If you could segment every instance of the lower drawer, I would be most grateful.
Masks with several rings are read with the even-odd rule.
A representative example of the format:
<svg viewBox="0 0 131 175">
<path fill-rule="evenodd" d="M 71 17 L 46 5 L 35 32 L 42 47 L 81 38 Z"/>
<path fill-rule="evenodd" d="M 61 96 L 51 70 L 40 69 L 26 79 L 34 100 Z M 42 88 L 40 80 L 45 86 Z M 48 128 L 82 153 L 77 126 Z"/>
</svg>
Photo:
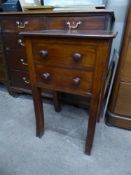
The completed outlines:
<svg viewBox="0 0 131 175">
<path fill-rule="evenodd" d="M 46 88 L 52 90 L 56 89 L 57 90 L 62 92 L 62 91 L 74 94 L 85 95 L 91 92 L 92 87 L 93 73 L 94 72 L 84 71 L 86 70 L 67 69 L 55 67 L 41 65 L 37 65 L 36 67 L 37 85 L 43 88 Z"/>
<path fill-rule="evenodd" d="M 11 80 L 11 86 L 20 88 L 29 89 L 30 89 L 30 85 L 28 72 L 24 71 L 19 71 L 13 70 L 15 71 L 10 71 L 9 73 Z"/>
</svg>

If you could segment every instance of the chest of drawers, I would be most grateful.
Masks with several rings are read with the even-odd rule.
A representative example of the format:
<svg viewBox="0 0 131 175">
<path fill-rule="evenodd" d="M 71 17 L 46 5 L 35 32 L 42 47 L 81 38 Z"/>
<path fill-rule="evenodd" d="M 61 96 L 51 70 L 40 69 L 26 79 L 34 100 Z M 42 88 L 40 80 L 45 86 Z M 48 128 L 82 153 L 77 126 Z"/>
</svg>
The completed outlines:
<svg viewBox="0 0 131 175">
<path fill-rule="evenodd" d="M 89 118 L 87 136 L 86 140 L 85 153 L 90 154 L 91 152 L 95 130 L 96 122 L 98 115 L 99 107 L 101 103 L 103 95 L 103 89 L 105 81 L 106 73 L 108 62 L 109 54 L 111 47 L 112 40 L 116 35 L 107 31 L 97 31 L 81 30 L 77 31 L 71 30 L 42 30 L 44 31 L 30 32 L 22 32 L 21 35 L 25 37 L 26 51 L 29 67 L 29 71 L 32 89 L 36 118 L 36 132 L 37 136 L 41 137 L 43 135 L 44 129 L 43 108 L 42 103 L 41 92 L 42 88 L 46 88 L 52 90 L 78 95 L 84 96 L 88 96 L 91 98 Z"/>
<path fill-rule="evenodd" d="M 70 12 L 33 12 L 1 13 L 0 18 L 1 28 L 1 32 L 3 40 L 4 47 L 4 51 L 7 63 L 10 83 L 10 91 L 17 93 L 20 92 L 30 92 L 30 85 L 29 80 L 27 60 L 26 58 L 24 41 L 23 37 L 19 35 L 19 32 L 22 32 L 38 30 L 66 30 L 70 29 L 85 30 L 89 29 L 92 30 L 102 30 L 109 31 L 112 26 L 112 24 L 114 20 L 114 14 L 112 11 L 104 10 L 96 10 L 94 11 L 87 12 L 85 11 L 81 12 L 79 11 L 75 12 L 68 11 Z M 91 51 L 89 52 L 90 56 L 89 64 L 94 64 L 92 59 L 91 58 L 93 57 L 93 53 Z M 76 100 L 73 100 L 72 103 L 76 103 Z M 81 65 L 85 64 L 82 60 Z M 83 99 L 78 101 L 82 103 Z M 64 93 L 64 98 L 66 98 Z M 65 60 L 64 56 L 63 60 Z M 62 62 L 62 59 L 61 61 L 60 65 Z M 73 98 L 69 98 L 67 99 L 71 99 Z M 74 96 L 71 97 L 75 98 Z"/>
</svg>

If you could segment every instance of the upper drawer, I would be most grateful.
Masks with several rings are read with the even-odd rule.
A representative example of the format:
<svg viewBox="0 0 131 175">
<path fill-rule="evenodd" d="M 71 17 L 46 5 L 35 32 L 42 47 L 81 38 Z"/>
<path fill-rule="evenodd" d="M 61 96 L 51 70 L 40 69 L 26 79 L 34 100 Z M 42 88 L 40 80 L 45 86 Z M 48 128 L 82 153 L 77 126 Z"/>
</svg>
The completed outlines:
<svg viewBox="0 0 131 175">
<path fill-rule="evenodd" d="M 85 16 L 79 17 L 73 16 L 75 17 L 65 16 L 66 17 L 62 16 L 49 16 L 46 18 L 47 28 L 50 29 L 72 29 L 89 30 L 94 30 L 98 29 L 99 31 L 99 29 L 103 30 L 107 28 L 107 25 L 106 25 L 108 21 L 107 21 L 105 16 Z"/>
<path fill-rule="evenodd" d="M 15 17 L 16 16 L 12 16 L 10 17 L 5 17 L 1 20 L 2 30 L 5 32 L 17 32 L 26 31 L 41 30 L 45 29 L 45 18 L 41 16 L 36 16 L 38 17 L 34 16 L 30 17 L 25 16 L 21 16 Z"/>
<path fill-rule="evenodd" d="M 52 40 L 51 41 L 49 37 L 48 40 L 44 39 L 44 37 L 41 41 L 41 39 L 36 39 L 32 40 L 32 48 L 34 61 L 38 62 L 45 65 L 54 65 L 66 67 L 71 67 L 75 68 L 86 67 L 94 68 L 95 62 L 96 49 L 96 45 L 92 43 L 88 43 L 78 39 L 78 40 L 64 39 L 64 37 L 62 41 L 57 39 Z"/>
</svg>

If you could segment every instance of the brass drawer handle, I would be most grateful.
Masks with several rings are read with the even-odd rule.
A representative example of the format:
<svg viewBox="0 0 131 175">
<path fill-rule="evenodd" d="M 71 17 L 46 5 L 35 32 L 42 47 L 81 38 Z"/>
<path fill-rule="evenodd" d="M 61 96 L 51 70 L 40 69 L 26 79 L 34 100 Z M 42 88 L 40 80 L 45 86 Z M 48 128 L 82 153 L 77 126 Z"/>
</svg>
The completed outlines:
<svg viewBox="0 0 131 175">
<path fill-rule="evenodd" d="M 44 58 L 48 56 L 48 51 L 46 50 L 41 50 L 39 54 L 40 54 L 40 57 Z"/>
<path fill-rule="evenodd" d="M 20 60 L 22 64 L 27 66 L 28 65 L 25 61 L 24 63 L 24 59 L 20 59 Z"/>
<path fill-rule="evenodd" d="M 22 40 L 23 39 L 18 39 L 18 44 L 23 47 L 25 46 L 25 45 Z"/>
<path fill-rule="evenodd" d="M 50 73 L 46 72 L 42 74 L 42 77 L 46 80 L 50 80 L 51 76 L 50 77 Z"/>
<path fill-rule="evenodd" d="M 78 28 L 80 24 L 81 24 L 83 23 L 81 21 L 77 21 L 79 22 L 72 21 L 72 24 L 69 20 L 66 24 L 68 25 L 68 29 L 70 30 L 73 29 L 77 29 Z"/>
<path fill-rule="evenodd" d="M 82 56 L 80 53 L 74 53 L 73 56 L 73 60 L 77 62 L 79 62 L 81 60 Z"/>
<path fill-rule="evenodd" d="M 28 81 L 26 77 L 22 77 L 22 80 L 25 82 L 23 83 L 30 84 L 30 83 L 29 79 Z"/>
<path fill-rule="evenodd" d="M 75 85 L 79 85 L 81 80 L 80 77 L 76 77 L 74 78 L 73 79 L 73 84 Z"/>
<path fill-rule="evenodd" d="M 25 27 L 29 22 L 27 21 L 24 22 L 16 21 L 17 27 L 19 29 L 24 29 Z"/>
</svg>

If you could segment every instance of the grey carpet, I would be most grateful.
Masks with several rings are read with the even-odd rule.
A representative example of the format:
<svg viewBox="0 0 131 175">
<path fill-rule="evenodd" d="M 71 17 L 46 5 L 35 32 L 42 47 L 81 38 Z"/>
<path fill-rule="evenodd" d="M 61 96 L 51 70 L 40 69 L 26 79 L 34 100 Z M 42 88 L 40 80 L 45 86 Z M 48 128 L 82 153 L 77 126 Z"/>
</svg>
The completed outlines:
<svg viewBox="0 0 131 175">
<path fill-rule="evenodd" d="M 126 130 L 106 126 L 102 121 L 97 125 L 95 138 L 91 156 L 84 155 L 84 143 L 86 132 L 87 121 L 88 119 L 86 110 L 67 105 L 63 105 L 62 111 L 59 113 L 54 112 L 54 107 L 50 104 L 44 104 L 45 114 L 45 135 L 40 139 L 35 136 L 35 119 L 32 100 L 31 96 L 20 96 L 16 98 L 11 96 L 4 90 L 0 87 L 0 175 L 131 175 L 131 132 Z"/>
</svg>

